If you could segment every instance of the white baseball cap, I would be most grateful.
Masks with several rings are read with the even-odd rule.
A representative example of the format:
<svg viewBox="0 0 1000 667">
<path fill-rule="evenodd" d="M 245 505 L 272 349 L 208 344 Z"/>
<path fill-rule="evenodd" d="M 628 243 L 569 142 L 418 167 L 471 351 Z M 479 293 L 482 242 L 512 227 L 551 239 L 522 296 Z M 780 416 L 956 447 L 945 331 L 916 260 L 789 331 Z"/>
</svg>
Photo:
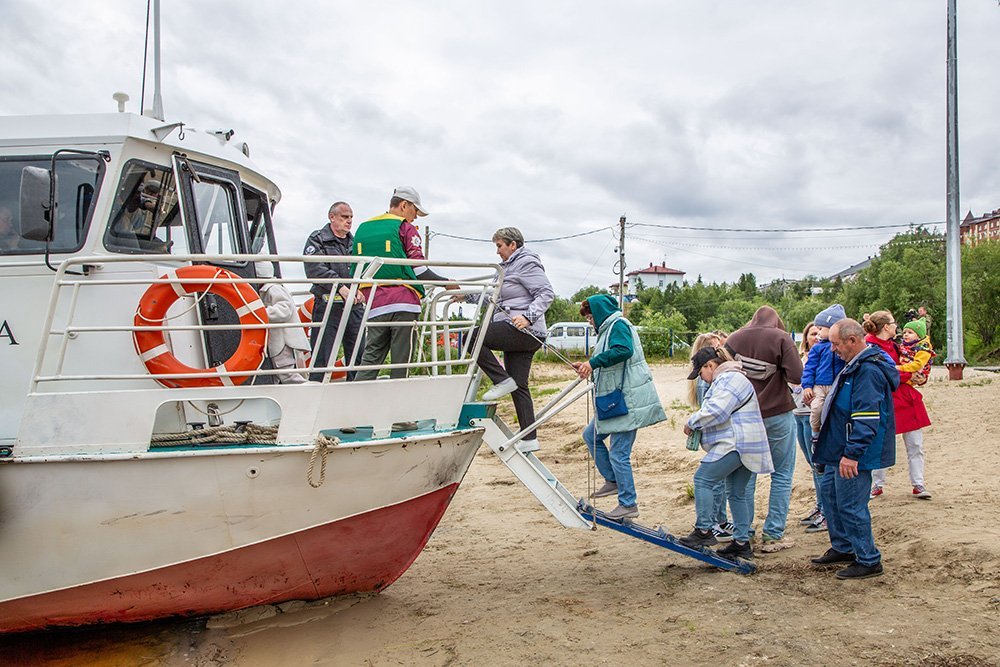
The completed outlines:
<svg viewBox="0 0 1000 667">
<path fill-rule="evenodd" d="M 428 212 L 422 208 L 420 197 L 416 190 L 410 186 L 400 186 L 394 189 L 392 197 L 401 199 L 409 202 L 413 204 L 417 210 L 418 216 L 427 216 Z"/>
</svg>

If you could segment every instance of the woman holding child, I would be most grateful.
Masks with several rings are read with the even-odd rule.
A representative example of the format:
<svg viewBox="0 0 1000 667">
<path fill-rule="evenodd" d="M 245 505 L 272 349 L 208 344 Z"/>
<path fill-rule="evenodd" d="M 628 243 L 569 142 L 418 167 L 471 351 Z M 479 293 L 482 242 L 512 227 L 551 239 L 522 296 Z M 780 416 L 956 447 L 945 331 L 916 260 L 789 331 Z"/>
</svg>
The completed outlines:
<svg viewBox="0 0 1000 667">
<path fill-rule="evenodd" d="M 689 436 L 696 430 L 701 432 L 701 448 L 706 452 L 694 477 L 696 516 L 695 530 L 678 541 L 694 549 L 716 544 L 718 540 L 712 532 L 714 501 L 713 491 L 720 481 L 725 481 L 734 527 L 733 542 L 716 552 L 727 558 L 749 558 L 753 556 L 749 534 L 752 517 L 749 483 L 753 473 L 766 474 L 774 471 L 767 435 L 754 388 L 745 375 L 740 363 L 733 360 L 724 348 L 717 349 L 709 347 L 698 352 L 692 361 L 692 371 L 688 379 L 700 377 L 710 385 L 700 409 L 687 420 L 683 431 Z"/>
<path fill-rule="evenodd" d="M 914 375 L 920 373 L 934 355 L 926 330 L 926 322 L 922 319 L 907 323 L 904 328 L 903 345 L 895 343 L 897 324 L 891 312 L 886 310 L 863 315 L 863 326 L 867 334 L 866 341 L 870 346 L 878 347 L 892 360 L 900 374 L 899 388 L 893 393 L 896 433 L 901 434 L 907 453 L 908 466 L 913 496 L 920 499 L 931 499 L 931 494 L 925 487 L 924 473 L 923 428 L 931 424 L 921 393 L 915 387 Z M 882 495 L 886 477 L 885 469 L 873 470 L 872 498 Z"/>
</svg>

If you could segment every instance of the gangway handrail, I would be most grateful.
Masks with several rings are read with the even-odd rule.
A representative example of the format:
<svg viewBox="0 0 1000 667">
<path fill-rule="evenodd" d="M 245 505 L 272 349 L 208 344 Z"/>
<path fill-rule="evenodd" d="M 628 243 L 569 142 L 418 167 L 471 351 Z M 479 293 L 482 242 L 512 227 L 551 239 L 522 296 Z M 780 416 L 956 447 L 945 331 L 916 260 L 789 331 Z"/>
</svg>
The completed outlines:
<svg viewBox="0 0 1000 667">
<path fill-rule="evenodd" d="M 530 425 L 523 427 L 511 437 L 507 441 L 500 449 L 512 446 L 523 440 L 526 434 L 535 430 L 546 423 L 581 398 L 593 391 L 593 384 L 588 381 L 587 386 L 573 393 L 569 393 L 583 380 L 578 378 L 572 382 L 558 395 L 558 399 L 569 396 L 568 400 L 560 404 L 556 404 L 556 399 L 550 401 L 543 410 Z"/>
</svg>

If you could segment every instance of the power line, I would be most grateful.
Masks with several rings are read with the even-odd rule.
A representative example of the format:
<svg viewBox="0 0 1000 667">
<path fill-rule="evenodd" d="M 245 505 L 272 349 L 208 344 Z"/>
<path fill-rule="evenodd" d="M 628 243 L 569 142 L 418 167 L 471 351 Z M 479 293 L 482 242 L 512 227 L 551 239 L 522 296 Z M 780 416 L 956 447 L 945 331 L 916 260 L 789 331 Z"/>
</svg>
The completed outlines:
<svg viewBox="0 0 1000 667">
<path fill-rule="evenodd" d="M 770 263 L 752 262 L 744 260 L 721 257 L 678 247 L 672 244 L 654 239 L 633 236 L 633 238 L 673 249 L 681 252 L 708 258 L 725 263 L 735 263 L 758 267 L 788 271 L 807 274 L 816 269 L 813 268 L 781 267 Z"/>
<path fill-rule="evenodd" d="M 882 247 L 892 245 L 909 245 L 931 243 L 944 243 L 944 238 L 933 238 L 931 239 L 923 239 L 900 241 L 890 241 L 882 243 L 873 243 L 846 245 L 820 246 L 734 246 L 714 244 L 699 244 L 670 241 L 670 245 L 698 248 L 742 250 L 779 251 L 810 250 L 831 250 Z M 633 239 L 644 240 L 660 244 L 659 240 L 644 237 L 632 236 Z"/>
<path fill-rule="evenodd" d="M 946 224 L 937 220 L 936 222 L 914 223 L 903 223 L 884 225 L 865 225 L 842 227 L 815 227 L 796 229 L 779 229 L 775 228 L 763 229 L 729 228 L 643 223 L 629 223 L 629 227 L 649 227 L 666 229 L 745 233 L 807 233 L 837 231 L 873 230 L 909 227 L 919 227 Z"/>
<path fill-rule="evenodd" d="M 815 227 L 800 229 L 751 229 L 674 225 L 647 223 L 627 223 L 626 228 L 640 227 L 692 231 L 708 233 L 732 233 L 809 234 L 831 232 L 852 232 L 856 233 L 861 230 L 879 230 L 910 227 L 917 228 L 945 224 L 941 222 L 925 222 L 923 223 L 900 223 L 896 224 L 849 227 L 841 227 L 819 228 Z M 615 229 L 612 225 L 573 234 L 539 239 L 527 239 L 526 243 L 541 243 L 565 240 L 596 234 L 601 232 Z M 473 242 L 492 243 L 492 238 L 478 238 L 431 231 L 430 237 L 440 237 Z M 836 246 L 846 248 L 861 246 Z M 712 243 L 711 247 L 722 247 Z"/>
<path fill-rule="evenodd" d="M 539 243 L 556 241 L 576 238 L 594 234 L 613 229 L 611 226 L 609 226 L 574 234 L 555 237 L 538 239 L 526 239 L 525 243 Z M 432 232 L 431 235 L 468 241 L 492 243 L 492 239 L 476 238 L 449 234 L 441 232 Z"/>
<path fill-rule="evenodd" d="M 607 242 L 595 260 L 583 276 L 577 288 L 573 293 L 574 294 L 585 286 L 584 285 L 594 268 L 603 257 L 609 246 L 614 239 L 613 237 L 607 241 Z"/>
</svg>

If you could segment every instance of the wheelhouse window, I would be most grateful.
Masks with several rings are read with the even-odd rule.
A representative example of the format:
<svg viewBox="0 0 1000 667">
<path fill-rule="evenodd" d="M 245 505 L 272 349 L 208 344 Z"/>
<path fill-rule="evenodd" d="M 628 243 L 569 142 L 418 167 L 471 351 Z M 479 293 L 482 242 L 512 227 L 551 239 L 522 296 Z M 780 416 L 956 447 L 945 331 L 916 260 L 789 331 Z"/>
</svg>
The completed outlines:
<svg viewBox="0 0 1000 667">
<path fill-rule="evenodd" d="M 192 252 L 216 255 L 247 253 L 249 228 L 252 223 L 241 195 L 243 189 L 237 172 L 214 165 L 196 162 L 182 156 L 174 156 L 175 173 L 180 174 L 181 204 L 187 220 L 192 229 Z M 235 267 L 246 267 L 246 262 L 213 260 L 213 264 Z M 260 212 L 254 211 L 255 216 Z"/>
<path fill-rule="evenodd" d="M 175 253 L 182 254 L 189 252 L 189 244 L 180 213 L 176 185 L 173 170 L 159 165 L 134 160 L 126 163 L 116 195 L 112 216 L 104 237 L 105 248 L 115 252 L 141 254 Z"/>
<path fill-rule="evenodd" d="M 58 156 L 56 162 L 57 192 L 57 213 L 49 248 L 50 253 L 66 253 L 78 251 L 83 245 L 93 212 L 93 205 L 104 174 L 104 162 L 96 157 Z M 46 242 L 25 239 L 20 237 L 21 217 L 19 196 L 22 172 L 25 166 L 51 169 L 51 156 L 15 157 L 0 157 L 0 255 L 27 254 L 42 254 L 45 250 Z"/>
<path fill-rule="evenodd" d="M 240 252 L 239 234 L 237 224 L 236 206 L 232 190 L 227 184 L 203 180 L 192 184 L 194 196 L 194 204 L 202 235 L 202 251 L 211 254 L 232 254 Z"/>
<path fill-rule="evenodd" d="M 270 222 L 270 215 L 269 202 L 264 194 L 254 189 L 244 186 L 243 191 L 246 209 L 250 243 L 250 252 L 256 254 L 263 252 L 266 246 L 272 254 L 276 253 Z"/>
</svg>

